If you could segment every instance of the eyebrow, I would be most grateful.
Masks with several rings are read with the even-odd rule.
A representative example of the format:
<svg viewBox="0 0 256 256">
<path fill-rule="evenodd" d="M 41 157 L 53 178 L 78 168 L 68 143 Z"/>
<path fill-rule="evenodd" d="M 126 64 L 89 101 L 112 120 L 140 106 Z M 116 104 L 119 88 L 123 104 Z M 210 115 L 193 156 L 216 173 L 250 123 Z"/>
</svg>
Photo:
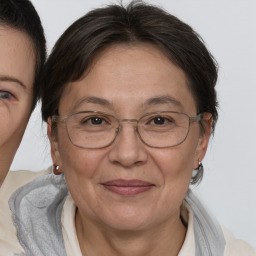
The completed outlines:
<svg viewBox="0 0 256 256">
<path fill-rule="evenodd" d="M 163 96 L 159 96 L 148 99 L 143 105 L 144 106 L 157 105 L 166 104 L 170 104 L 175 105 L 181 107 L 182 107 L 182 106 L 181 102 L 172 97 L 168 95 L 161 95 Z"/>
<path fill-rule="evenodd" d="M 0 75 L 0 81 L 7 82 L 13 82 L 25 88 L 27 87 L 21 82 L 21 81 L 16 78 L 9 76 L 4 75 Z"/>
<path fill-rule="evenodd" d="M 103 106 L 110 108 L 113 108 L 113 105 L 108 101 L 102 98 L 97 97 L 93 96 L 89 97 L 85 97 L 80 100 L 75 104 L 74 109 L 81 105 L 81 104 L 86 103 L 90 103 Z"/>
<path fill-rule="evenodd" d="M 175 105 L 179 107 L 183 107 L 183 106 L 179 101 L 172 97 L 168 95 L 162 95 L 164 96 L 160 96 L 149 98 L 151 99 L 146 100 L 146 102 L 142 104 L 142 107 L 146 107 L 152 105 L 170 104 Z M 89 97 L 85 97 L 78 101 L 75 105 L 73 109 L 75 109 L 79 106 L 84 103 L 90 103 L 107 107 L 111 109 L 113 109 L 113 105 L 108 101 L 105 99 L 93 96 Z"/>
</svg>

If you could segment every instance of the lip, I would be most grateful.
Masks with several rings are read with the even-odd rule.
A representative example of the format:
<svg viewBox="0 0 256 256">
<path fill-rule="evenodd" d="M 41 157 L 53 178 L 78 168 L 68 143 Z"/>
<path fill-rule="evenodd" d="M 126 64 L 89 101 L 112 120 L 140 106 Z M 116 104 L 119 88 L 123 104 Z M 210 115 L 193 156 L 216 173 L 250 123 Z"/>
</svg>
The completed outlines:
<svg viewBox="0 0 256 256">
<path fill-rule="evenodd" d="M 151 183 L 140 180 L 128 180 L 119 179 L 115 180 L 111 180 L 100 184 L 102 185 L 108 190 L 114 193 L 124 196 L 134 196 L 142 193 L 152 189 L 155 185 Z"/>
</svg>

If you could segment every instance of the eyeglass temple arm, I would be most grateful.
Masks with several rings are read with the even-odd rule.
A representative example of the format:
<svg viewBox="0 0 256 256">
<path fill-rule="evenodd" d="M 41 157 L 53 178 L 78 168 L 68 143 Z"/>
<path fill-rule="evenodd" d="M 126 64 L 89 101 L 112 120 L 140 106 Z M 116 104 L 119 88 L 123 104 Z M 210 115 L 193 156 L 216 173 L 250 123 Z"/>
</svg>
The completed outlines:
<svg viewBox="0 0 256 256">
<path fill-rule="evenodd" d="M 56 115 L 54 115 L 50 118 L 52 118 L 52 122 L 60 122 L 65 123 L 67 118 L 66 117 L 64 118 L 60 118 L 60 116 Z"/>
<path fill-rule="evenodd" d="M 207 121 L 210 120 L 211 116 L 212 118 L 212 114 L 210 113 L 202 113 L 198 114 L 198 115 L 194 117 L 190 117 L 190 120 L 194 122 L 195 122 L 203 120 Z"/>
<path fill-rule="evenodd" d="M 59 120 L 59 116 L 55 115 L 51 117 L 53 123 L 54 122 L 58 122 Z"/>
</svg>

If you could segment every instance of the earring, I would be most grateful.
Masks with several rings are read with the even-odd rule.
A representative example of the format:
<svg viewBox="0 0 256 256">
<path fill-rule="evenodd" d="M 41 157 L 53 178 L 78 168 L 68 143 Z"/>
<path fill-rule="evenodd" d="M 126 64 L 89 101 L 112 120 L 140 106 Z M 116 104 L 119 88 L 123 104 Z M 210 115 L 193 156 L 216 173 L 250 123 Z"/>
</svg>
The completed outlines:
<svg viewBox="0 0 256 256">
<path fill-rule="evenodd" d="M 59 166 L 54 164 L 53 167 L 53 173 L 56 175 L 60 175 L 62 172 Z"/>
<path fill-rule="evenodd" d="M 190 182 L 192 185 L 199 184 L 203 177 L 204 169 L 202 162 L 199 159 L 198 162 L 198 167 L 195 169 L 194 170 L 192 175 L 191 182 Z"/>
<path fill-rule="evenodd" d="M 199 160 L 198 162 L 198 166 L 196 170 L 198 170 L 199 173 L 203 173 L 204 169 L 202 162 Z"/>
</svg>

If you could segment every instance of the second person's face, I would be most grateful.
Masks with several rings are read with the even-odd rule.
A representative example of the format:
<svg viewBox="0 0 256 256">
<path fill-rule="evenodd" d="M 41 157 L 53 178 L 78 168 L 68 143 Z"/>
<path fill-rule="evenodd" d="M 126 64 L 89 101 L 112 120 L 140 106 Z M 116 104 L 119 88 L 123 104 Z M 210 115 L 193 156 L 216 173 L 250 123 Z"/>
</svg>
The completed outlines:
<svg viewBox="0 0 256 256">
<path fill-rule="evenodd" d="M 33 85 L 35 69 L 35 60 L 34 49 L 28 36 L 24 33 L 14 29 L 2 26 L 0 26 L 0 105 L 0 186 L 4 179 L 21 140 L 30 115 L 33 96 Z"/>
<path fill-rule="evenodd" d="M 208 143 L 210 122 L 204 136 L 200 132 L 200 125 L 196 123 L 191 123 L 190 131 L 185 141 L 180 145 L 168 148 L 155 148 L 145 145 L 138 136 L 132 124 L 125 123 L 114 142 L 110 146 L 99 149 L 85 149 L 74 146 L 69 139 L 64 124 L 58 124 L 57 138 L 52 140 L 52 154 L 54 163 L 59 165 L 65 176 L 71 194 L 78 208 L 78 214 L 82 220 L 87 221 L 120 230 L 142 230 L 162 224 L 170 225 L 180 220 L 180 206 L 189 186 L 192 170 L 198 166 L 198 160 L 203 158 Z M 187 80 L 183 71 L 172 63 L 164 54 L 155 47 L 147 44 L 133 46 L 119 45 L 110 47 L 98 56 L 88 74 L 79 81 L 70 83 L 66 87 L 60 102 L 59 110 L 60 116 L 65 116 L 75 112 L 96 110 L 110 114 L 122 119 L 137 119 L 146 113 L 160 111 L 171 111 L 182 112 L 192 116 L 197 115 L 196 105 L 191 93 L 187 86 Z M 148 185 L 148 189 L 127 189 L 130 183 L 134 187 L 143 185 Z"/>
</svg>

